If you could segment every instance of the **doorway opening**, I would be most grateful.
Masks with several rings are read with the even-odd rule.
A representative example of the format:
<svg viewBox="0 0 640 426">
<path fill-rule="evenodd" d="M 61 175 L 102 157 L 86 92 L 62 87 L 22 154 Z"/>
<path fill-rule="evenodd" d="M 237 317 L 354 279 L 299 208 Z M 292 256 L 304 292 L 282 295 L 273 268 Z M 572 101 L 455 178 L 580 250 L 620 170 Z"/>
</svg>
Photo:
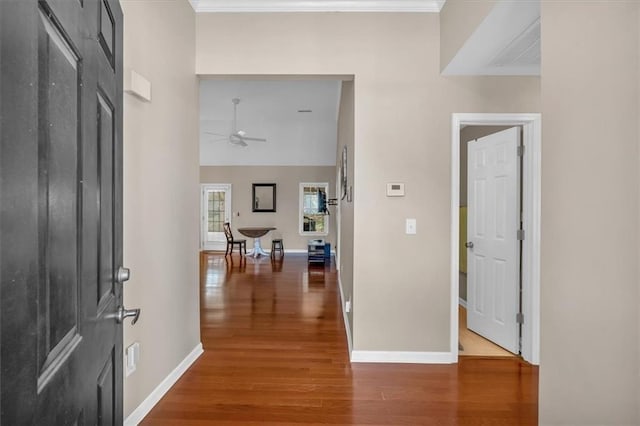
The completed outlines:
<svg viewBox="0 0 640 426">
<path fill-rule="evenodd" d="M 452 135 L 451 244 L 451 350 L 456 362 L 460 354 L 459 345 L 460 332 L 459 327 L 461 322 L 459 305 L 461 300 L 465 300 L 464 288 L 460 288 L 461 279 L 460 265 L 461 249 L 468 249 L 460 239 L 461 195 L 461 130 L 468 126 L 488 126 L 521 127 L 522 152 L 521 163 L 521 181 L 520 188 L 522 212 L 521 217 L 521 232 L 518 236 L 518 241 L 522 237 L 518 271 L 521 278 L 521 300 L 518 307 L 518 328 L 521 332 L 521 341 L 519 350 L 523 359 L 533 364 L 539 364 L 539 276 L 540 254 L 540 177 L 541 119 L 540 114 L 452 114 Z M 517 318 L 509 318 L 514 325 Z"/>
<path fill-rule="evenodd" d="M 520 329 L 517 319 L 521 304 L 520 254 L 521 250 L 516 231 L 520 229 L 521 207 L 521 127 L 499 126 L 465 126 L 460 130 L 460 197 L 459 298 L 459 355 L 510 357 L 520 354 Z"/>
<path fill-rule="evenodd" d="M 351 344 L 353 293 L 353 209 L 354 168 L 352 159 L 355 151 L 354 134 L 354 75 L 199 75 L 200 96 L 200 183 L 228 182 L 233 188 L 233 203 L 228 203 L 230 210 L 227 214 L 234 233 L 242 234 L 240 228 L 269 227 L 270 231 L 261 238 L 267 253 L 275 240 L 281 240 L 285 253 L 308 254 L 310 240 L 323 239 L 330 259 L 334 255 L 336 269 L 340 270 L 339 283 L 347 341 Z M 277 207 L 270 211 L 257 211 L 250 191 L 254 184 L 268 183 L 277 185 Z M 304 191 L 300 192 L 300 183 L 321 183 L 323 191 L 317 191 L 317 205 L 311 201 L 306 209 L 303 205 Z M 203 250 L 224 250 L 224 246 L 217 248 L 209 241 L 206 205 L 208 200 L 203 199 L 202 232 Z M 322 229 L 318 229 L 320 205 L 326 206 Z M 250 258 L 249 262 L 259 269 L 259 259 Z M 247 250 L 252 249 L 251 240 L 247 240 Z"/>
</svg>

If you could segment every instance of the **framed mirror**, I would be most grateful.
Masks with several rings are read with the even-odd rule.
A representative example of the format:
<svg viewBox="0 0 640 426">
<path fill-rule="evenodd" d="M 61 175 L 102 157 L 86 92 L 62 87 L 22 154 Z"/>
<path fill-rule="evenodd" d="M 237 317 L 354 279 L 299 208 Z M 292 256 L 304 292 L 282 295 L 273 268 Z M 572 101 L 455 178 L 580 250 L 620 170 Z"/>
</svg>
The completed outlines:
<svg viewBox="0 0 640 426">
<path fill-rule="evenodd" d="M 254 183 L 252 186 L 252 212 L 276 212 L 276 183 Z"/>
</svg>

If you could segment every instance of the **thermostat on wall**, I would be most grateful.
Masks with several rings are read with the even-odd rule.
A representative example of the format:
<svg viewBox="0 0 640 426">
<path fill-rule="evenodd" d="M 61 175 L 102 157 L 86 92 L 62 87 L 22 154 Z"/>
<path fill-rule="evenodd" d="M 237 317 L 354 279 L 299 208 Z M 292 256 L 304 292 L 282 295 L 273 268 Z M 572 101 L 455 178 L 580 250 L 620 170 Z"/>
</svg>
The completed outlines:
<svg viewBox="0 0 640 426">
<path fill-rule="evenodd" d="M 404 196 L 405 192 L 404 183 L 388 183 L 387 186 L 387 196 L 392 197 Z"/>
</svg>

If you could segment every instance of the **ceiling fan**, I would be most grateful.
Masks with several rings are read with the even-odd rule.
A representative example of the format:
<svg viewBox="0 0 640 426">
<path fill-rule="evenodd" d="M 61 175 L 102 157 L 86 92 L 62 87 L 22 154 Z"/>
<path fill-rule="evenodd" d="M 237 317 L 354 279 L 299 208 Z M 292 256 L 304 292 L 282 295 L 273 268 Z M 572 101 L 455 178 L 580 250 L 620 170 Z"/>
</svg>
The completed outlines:
<svg viewBox="0 0 640 426">
<path fill-rule="evenodd" d="M 264 138 L 260 138 L 250 137 L 246 136 L 246 132 L 237 129 L 237 106 L 240 102 L 240 98 L 233 98 L 232 101 L 234 105 L 233 124 L 232 133 L 228 135 L 211 132 L 203 132 L 206 134 L 224 137 L 218 140 L 226 140 L 232 144 L 244 147 L 248 146 L 247 141 L 252 142 L 264 142 L 268 141 Z"/>
</svg>

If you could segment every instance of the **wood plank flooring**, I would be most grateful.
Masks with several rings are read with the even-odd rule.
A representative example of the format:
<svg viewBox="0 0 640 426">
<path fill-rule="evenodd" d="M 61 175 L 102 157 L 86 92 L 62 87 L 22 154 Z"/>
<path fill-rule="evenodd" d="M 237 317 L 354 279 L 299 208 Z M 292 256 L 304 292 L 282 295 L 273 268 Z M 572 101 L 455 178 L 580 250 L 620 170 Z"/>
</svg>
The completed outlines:
<svg viewBox="0 0 640 426">
<path fill-rule="evenodd" d="M 173 387 L 143 421 L 142 425 L 245 425 L 510 425 L 537 425 L 537 394 L 538 370 L 516 358 L 500 359 L 465 357 L 457 364 L 445 365 L 391 364 L 350 364 L 341 311 L 335 269 L 313 267 L 308 271 L 305 255 L 287 254 L 281 262 L 272 262 L 267 258 L 240 262 L 236 253 L 231 264 L 218 254 L 202 254 L 201 259 L 201 295 L 202 341 L 206 351 Z"/>
</svg>

